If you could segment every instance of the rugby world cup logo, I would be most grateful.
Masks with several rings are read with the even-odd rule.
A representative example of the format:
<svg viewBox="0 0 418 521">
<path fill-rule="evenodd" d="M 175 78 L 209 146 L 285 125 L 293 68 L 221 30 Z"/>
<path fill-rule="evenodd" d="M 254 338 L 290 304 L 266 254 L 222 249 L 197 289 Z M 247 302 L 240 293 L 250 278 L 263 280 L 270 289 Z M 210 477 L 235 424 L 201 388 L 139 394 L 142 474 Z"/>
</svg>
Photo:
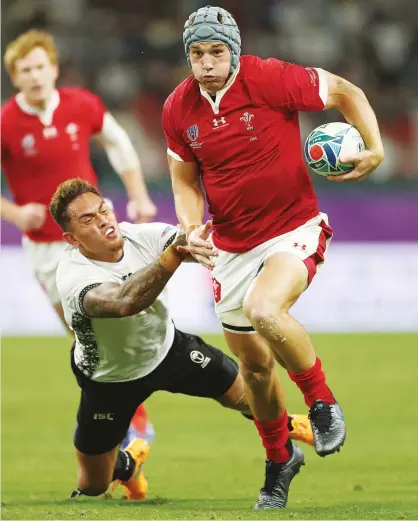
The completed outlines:
<svg viewBox="0 0 418 521">
<path fill-rule="evenodd" d="M 251 114 L 247 112 L 245 112 L 240 119 L 242 121 L 247 125 L 247 131 L 251 131 L 254 130 L 254 127 L 251 122 L 253 120 L 254 116 L 254 114 Z"/>
<path fill-rule="evenodd" d="M 197 125 L 195 124 L 188 128 L 186 132 L 189 139 L 193 142 L 197 140 L 199 135 L 199 130 Z"/>
</svg>

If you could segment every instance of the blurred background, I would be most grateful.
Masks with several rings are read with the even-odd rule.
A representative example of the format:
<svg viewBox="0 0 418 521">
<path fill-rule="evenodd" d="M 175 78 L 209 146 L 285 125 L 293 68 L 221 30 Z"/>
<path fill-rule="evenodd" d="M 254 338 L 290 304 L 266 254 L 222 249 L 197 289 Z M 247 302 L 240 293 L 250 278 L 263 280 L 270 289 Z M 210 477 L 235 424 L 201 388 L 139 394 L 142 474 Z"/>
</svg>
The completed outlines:
<svg viewBox="0 0 418 521">
<path fill-rule="evenodd" d="M 286 516 L 293 519 L 418 519 L 417 472 L 417 420 L 418 312 L 418 0 L 219 0 L 215 3 L 231 11 L 240 25 L 244 53 L 272 56 L 309 66 L 321 67 L 349 79 L 364 90 L 376 112 L 384 138 L 386 157 L 381 167 L 364 183 L 334 184 L 312 173 L 321 209 L 328 214 L 335 233 L 325 265 L 292 311 L 308 330 L 327 373 L 327 380 L 343 407 L 348 427 L 348 439 L 340 455 L 321 460 L 305 445 L 306 467 L 294 483 Z M 150 485 L 150 499 L 138 510 L 125 503 L 93 499 L 70 504 L 63 500 L 75 486 L 76 472 L 71 440 L 79 392 L 67 364 L 70 342 L 43 293 L 22 250 L 20 232 L 2 222 L 0 313 L 2 336 L 2 513 L 5 519 L 160 519 L 252 519 L 251 506 L 262 481 L 264 455 L 253 424 L 211 402 L 158 392 L 146 402 L 158 435 L 145 469 Z M 176 223 L 161 123 L 162 103 L 175 86 L 189 74 L 181 40 L 183 24 L 190 13 L 209 2 L 197 0 L 2 0 L 2 46 L 30 27 L 46 29 L 54 35 L 60 50 L 61 85 L 81 85 L 99 94 L 128 133 L 137 148 L 152 198 L 158 206 L 157 220 Z M 212 345 L 227 349 L 214 311 L 210 273 L 192 264 L 180 267 L 169 284 L 171 311 L 178 328 L 201 333 Z M 125 218 L 125 193 L 102 150 L 92 147 L 92 157 L 104 191 L 114 202 L 120 219 Z M 318 124 L 341 119 L 338 112 L 301 114 L 302 139 Z M 307 412 L 300 393 L 279 367 L 286 392 L 289 412 Z M 14 93 L 6 73 L 2 68 L 2 102 Z"/>
<path fill-rule="evenodd" d="M 341 259 L 323 268 L 335 273 L 314 283 L 313 302 L 321 295 L 321 302 L 328 303 L 339 317 L 333 326 L 326 320 L 312 319 L 313 312 L 307 295 L 303 316 L 314 329 L 340 329 L 418 328 L 418 260 L 413 258 L 418 242 L 418 11 L 413 0 L 256 0 L 220 0 L 216 3 L 232 12 L 241 28 L 243 53 L 275 57 L 309 66 L 321 67 L 348 79 L 364 90 L 376 112 L 384 139 L 386 155 L 384 163 L 366 182 L 335 185 L 318 176 L 312 176 L 323 210 L 328 213 L 335 235 L 330 257 L 340 255 Z M 157 220 L 176 222 L 166 158 L 166 147 L 161 125 L 161 111 L 165 99 L 177 84 L 189 74 L 181 39 L 184 21 L 191 12 L 208 3 L 200 0 L 172 0 L 168 2 L 148 0 L 2 0 L 2 47 L 22 32 L 33 27 L 45 29 L 55 36 L 60 52 L 60 85 L 79 85 L 98 93 L 121 124 L 128 132 L 138 151 L 151 194 L 159 209 Z M 112 170 L 103 151 L 92 145 L 92 157 L 104 191 L 114 200 L 120 217 L 125 218 L 125 196 L 119 178 Z M 301 128 L 303 139 L 317 124 L 342 119 L 338 112 L 330 111 L 324 113 L 301 113 Z M 6 223 L 2 228 L 3 245 L 14 245 L 20 242 L 19 233 Z M 2 101 L 12 95 L 13 89 L 3 68 L 2 81 Z M 191 289 L 191 306 L 182 312 L 186 318 L 196 309 L 201 310 Z M 17 321 L 9 312 L 5 331 L 12 331 Z M 328 293 L 326 283 L 335 288 L 334 275 L 339 280 L 339 291 Z M 211 306 L 210 283 L 203 309 Z M 348 309 L 358 317 L 350 326 Z M 201 323 L 191 319 L 191 327 L 200 329 Z M 206 327 L 217 328 L 216 320 Z M 2 190 L 8 194 L 3 179 Z M 10 311 L 10 301 L 8 297 L 6 306 Z M 21 298 L 13 291 L 13 299 Z"/>
</svg>

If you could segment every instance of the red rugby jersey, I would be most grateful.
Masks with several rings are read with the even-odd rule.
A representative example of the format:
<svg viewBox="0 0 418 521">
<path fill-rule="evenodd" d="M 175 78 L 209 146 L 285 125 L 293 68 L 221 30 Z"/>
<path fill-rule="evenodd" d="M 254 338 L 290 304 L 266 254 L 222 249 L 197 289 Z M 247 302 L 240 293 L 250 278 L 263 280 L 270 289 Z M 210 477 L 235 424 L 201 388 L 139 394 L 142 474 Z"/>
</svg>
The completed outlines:
<svg viewBox="0 0 418 521">
<path fill-rule="evenodd" d="M 245 252 L 272 238 L 295 229 L 318 213 L 317 200 L 303 159 L 298 118 L 298 111 L 323 111 L 328 91 L 326 76 L 323 71 L 304 67 L 271 58 L 266 60 L 253 56 L 243 56 L 240 60 L 240 67 L 233 82 L 226 88 L 217 92 L 215 101 L 205 92 L 200 89 L 198 83 L 192 76 L 183 81 L 166 100 L 163 113 L 163 126 L 170 154 L 178 160 L 198 163 L 214 227 L 213 238 L 215 246 L 232 253 Z"/>
<path fill-rule="evenodd" d="M 74 177 L 79 177 L 97 186 L 98 181 L 90 160 L 89 145 L 91 136 L 101 131 L 106 108 L 99 97 L 81 88 L 64 88 L 55 90 L 45 111 L 38 113 L 26 104 L 20 95 L 15 96 L 2 105 L 1 116 L 1 144 L 2 164 L 9 187 L 15 202 L 19 205 L 35 202 L 48 205 L 54 192 L 61 182 Z M 57 226 L 48 211 L 45 223 L 40 229 L 26 232 L 30 239 L 40 242 L 62 241 L 62 230 Z"/>
</svg>

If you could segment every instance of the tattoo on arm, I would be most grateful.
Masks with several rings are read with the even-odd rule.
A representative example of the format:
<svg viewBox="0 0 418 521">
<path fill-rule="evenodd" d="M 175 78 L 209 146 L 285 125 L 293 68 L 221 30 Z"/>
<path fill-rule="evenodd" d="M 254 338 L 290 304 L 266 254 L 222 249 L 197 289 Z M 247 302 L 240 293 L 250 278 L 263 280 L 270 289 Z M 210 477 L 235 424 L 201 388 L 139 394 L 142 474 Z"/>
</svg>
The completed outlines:
<svg viewBox="0 0 418 521">
<path fill-rule="evenodd" d="M 166 285 L 173 273 L 169 272 L 156 260 L 147 266 L 134 273 L 130 278 L 120 285 L 116 283 L 103 283 L 93 288 L 86 292 L 80 304 L 86 315 L 90 317 L 111 318 L 117 318 L 134 315 L 147 308 L 153 304 Z"/>
</svg>

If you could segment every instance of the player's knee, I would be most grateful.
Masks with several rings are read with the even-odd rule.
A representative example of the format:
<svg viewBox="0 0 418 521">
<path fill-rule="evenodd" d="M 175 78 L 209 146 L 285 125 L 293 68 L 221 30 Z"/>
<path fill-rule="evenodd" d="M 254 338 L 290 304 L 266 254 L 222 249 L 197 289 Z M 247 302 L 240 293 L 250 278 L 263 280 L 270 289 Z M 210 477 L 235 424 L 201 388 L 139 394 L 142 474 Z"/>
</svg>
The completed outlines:
<svg viewBox="0 0 418 521">
<path fill-rule="evenodd" d="M 271 311 L 269 306 L 263 301 L 259 299 L 252 296 L 248 296 L 244 299 L 243 306 L 243 310 L 245 315 L 254 327 L 257 324 L 263 324 L 267 315 Z"/>
<path fill-rule="evenodd" d="M 258 333 L 265 337 L 269 337 L 273 332 L 280 333 L 283 322 L 285 319 L 286 311 L 276 304 L 265 300 L 263 301 L 249 299 L 243 304 L 244 313 Z"/>
</svg>

